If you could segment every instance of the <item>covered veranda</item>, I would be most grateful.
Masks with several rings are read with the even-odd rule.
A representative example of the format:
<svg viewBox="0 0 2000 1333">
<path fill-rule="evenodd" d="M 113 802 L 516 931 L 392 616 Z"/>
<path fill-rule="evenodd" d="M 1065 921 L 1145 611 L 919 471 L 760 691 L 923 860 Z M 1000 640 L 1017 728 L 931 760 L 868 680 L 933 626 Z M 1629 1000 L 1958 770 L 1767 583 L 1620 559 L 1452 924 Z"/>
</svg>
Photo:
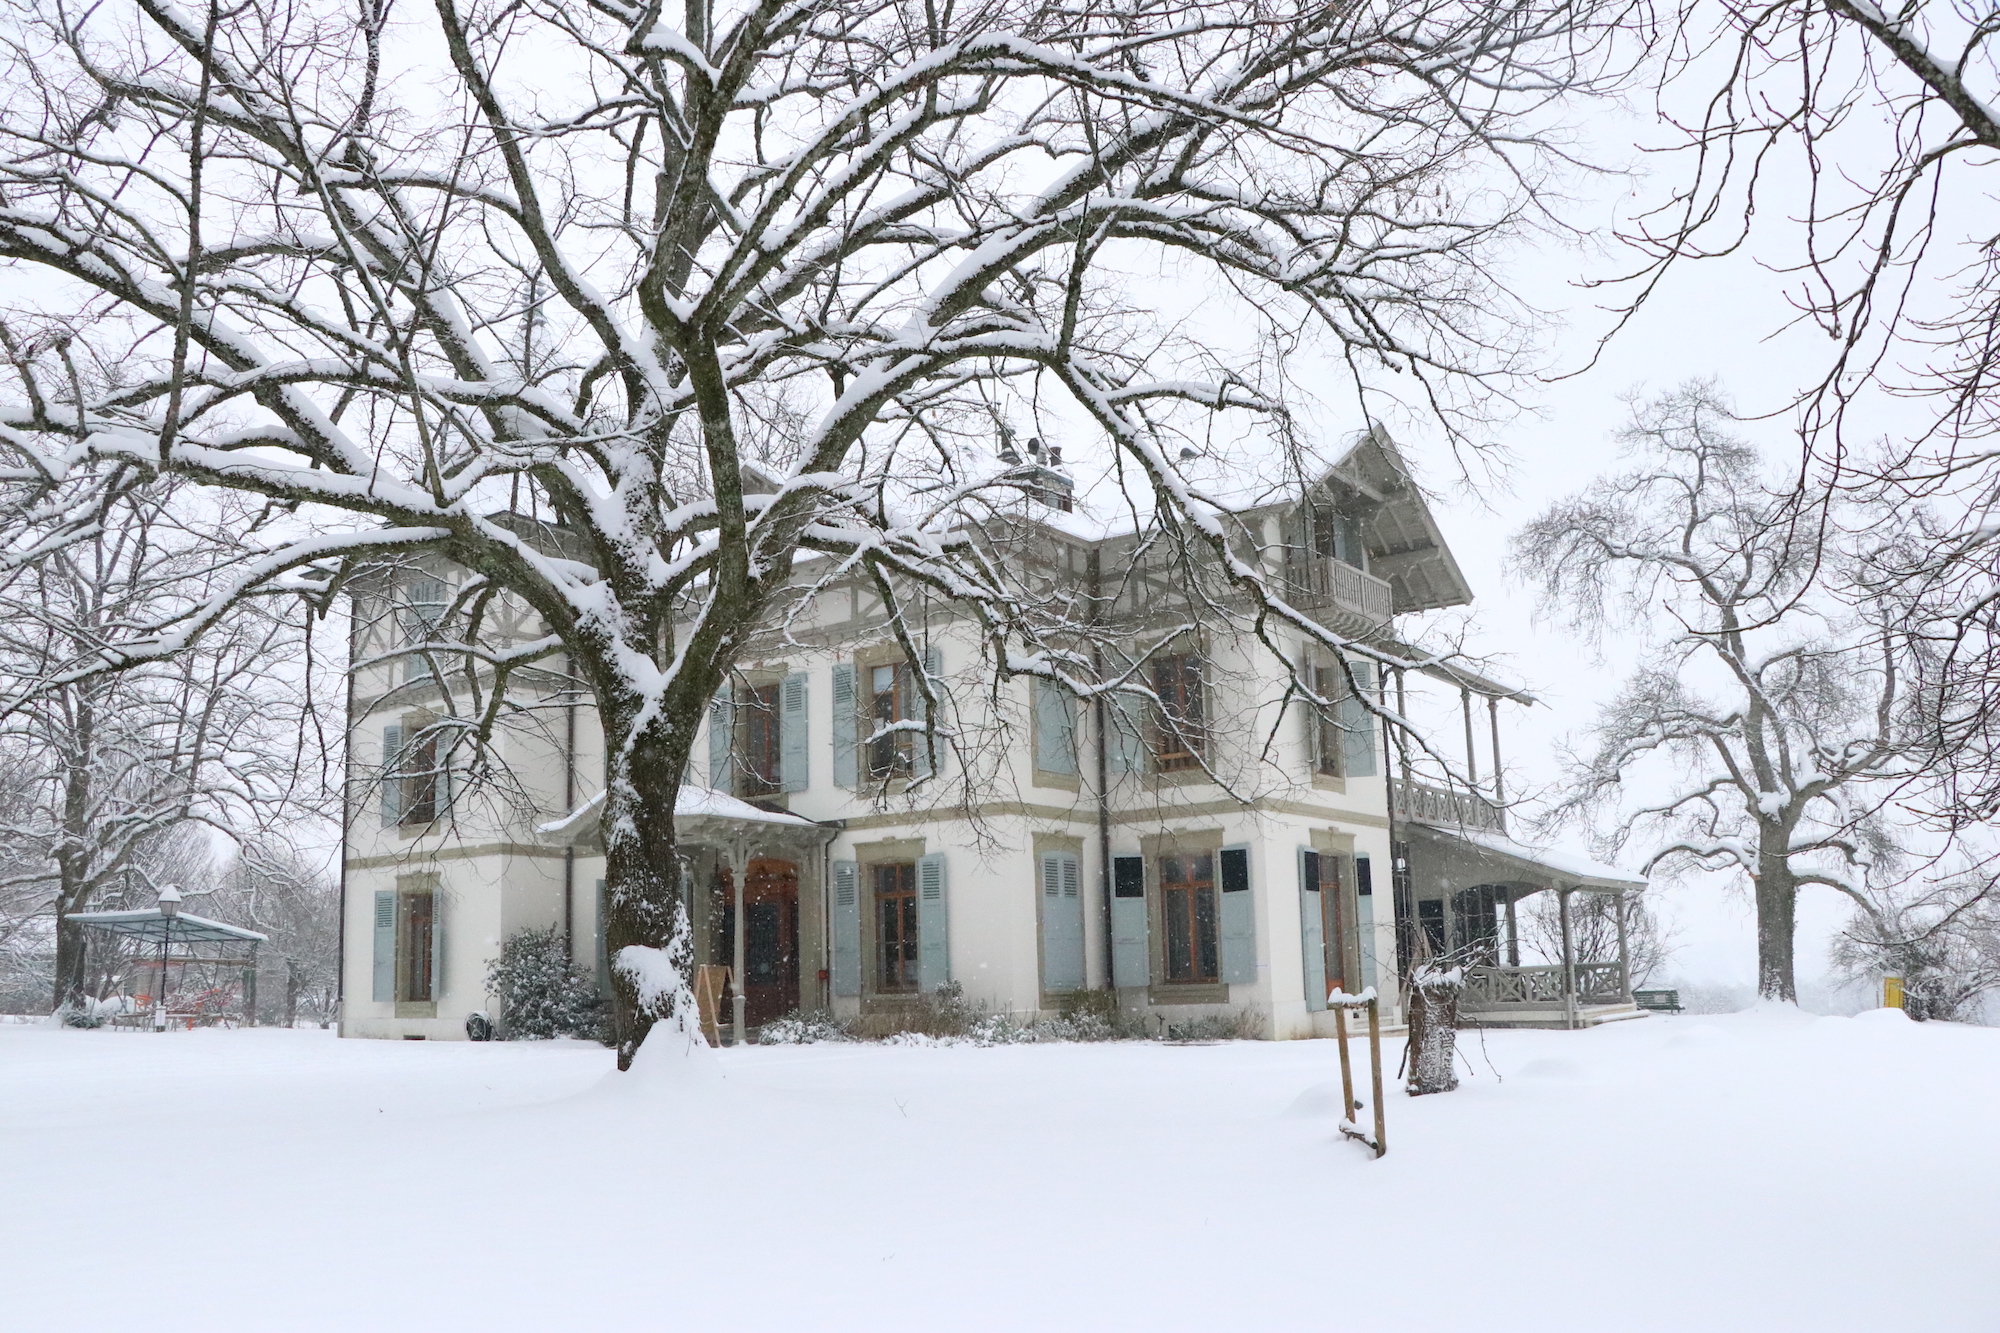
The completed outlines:
<svg viewBox="0 0 2000 1333">
<path fill-rule="evenodd" d="M 1462 960 L 1467 982 L 1459 1005 L 1462 1017 L 1485 1026 L 1579 1028 L 1639 1016 L 1631 991 L 1630 958 L 1625 922 L 1626 895 L 1646 888 L 1645 879 L 1561 850 L 1525 845 L 1496 829 L 1438 822 L 1406 825 L 1416 928 L 1434 955 Z M 1557 895 L 1558 958 L 1551 963 L 1522 964 L 1518 904 L 1544 891 Z M 1573 923 L 1573 899 L 1578 893 L 1614 898 L 1615 957 L 1582 957 Z"/>
<path fill-rule="evenodd" d="M 825 951 L 825 849 L 839 829 L 770 806 L 690 784 L 678 789 L 674 821 L 686 877 L 697 964 L 729 969 L 722 1018 L 725 1033 L 738 1045 L 747 1041 L 752 1028 L 801 1006 L 825 1007 L 828 997 L 806 989 L 822 980 L 820 960 Z M 598 811 L 602 798 L 594 798 L 569 816 L 540 829 L 544 841 L 588 854 L 601 854 Z"/>
</svg>

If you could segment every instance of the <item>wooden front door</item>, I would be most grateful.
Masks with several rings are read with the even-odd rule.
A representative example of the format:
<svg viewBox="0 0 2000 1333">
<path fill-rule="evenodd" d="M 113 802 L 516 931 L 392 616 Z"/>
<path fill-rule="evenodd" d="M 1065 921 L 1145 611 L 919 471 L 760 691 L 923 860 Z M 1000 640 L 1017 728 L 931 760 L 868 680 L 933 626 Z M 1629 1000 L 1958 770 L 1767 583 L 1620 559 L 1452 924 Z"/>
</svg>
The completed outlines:
<svg viewBox="0 0 2000 1333">
<path fill-rule="evenodd" d="M 800 998 L 798 877 L 795 864 L 785 861 L 758 858 L 749 863 L 745 887 L 745 952 L 742 983 L 748 1025 L 757 1026 L 798 1009 Z M 722 872 L 723 904 L 719 962 L 732 966 L 735 955 L 735 921 L 733 887 L 727 868 Z M 733 994 L 722 1012 L 725 1023 L 733 1009 Z"/>
</svg>

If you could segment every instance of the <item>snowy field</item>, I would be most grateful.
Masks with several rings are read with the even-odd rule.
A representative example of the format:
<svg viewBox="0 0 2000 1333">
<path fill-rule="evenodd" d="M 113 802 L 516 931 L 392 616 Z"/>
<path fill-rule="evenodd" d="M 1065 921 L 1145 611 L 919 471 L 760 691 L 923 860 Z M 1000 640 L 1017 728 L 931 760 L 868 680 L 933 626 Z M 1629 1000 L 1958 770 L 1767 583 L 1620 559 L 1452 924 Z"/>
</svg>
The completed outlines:
<svg viewBox="0 0 2000 1333">
<path fill-rule="evenodd" d="M 1389 1101 L 1390 1155 L 1378 1162 L 1334 1134 L 1338 1072 L 1332 1043 L 914 1048 L 827 1046 L 722 1052 L 722 1080 L 705 1089 L 606 1081 L 607 1053 L 575 1045 L 342 1042 L 317 1031 L 121 1035 L 0 1026 L 0 1327 L 11 1330 L 939 1330 L 1306 1329 L 1359 1330 L 1996 1330 L 2000 1313 L 2000 1030 L 1909 1024 L 1898 1012 L 1816 1019 L 1779 1011 L 1718 1018 L 1653 1018 L 1583 1033 L 1494 1033 L 1465 1043 L 1473 1067 L 1457 1094 Z"/>
</svg>

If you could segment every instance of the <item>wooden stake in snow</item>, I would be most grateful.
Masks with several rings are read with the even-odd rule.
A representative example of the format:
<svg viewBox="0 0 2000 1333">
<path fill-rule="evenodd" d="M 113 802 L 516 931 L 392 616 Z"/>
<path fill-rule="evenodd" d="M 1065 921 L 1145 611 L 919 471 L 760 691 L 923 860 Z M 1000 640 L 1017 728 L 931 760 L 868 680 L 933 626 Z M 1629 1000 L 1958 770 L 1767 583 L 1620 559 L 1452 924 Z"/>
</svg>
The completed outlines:
<svg viewBox="0 0 2000 1333">
<path fill-rule="evenodd" d="M 1345 1111 L 1340 1133 L 1372 1147 L 1377 1158 L 1386 1153 L 1386 1120 L 1382 1089 L 1383 1084 L 1378 1000 L 1371 986 L 1358 995 L 1348 995 L 1337 989 L 1329 994 L 1327 1004 L 1335 1012 Z M 1359 1127 L 1354 1096 L 1346 1014 L 1351 1009 L 1365 1009 L 1368 1019 L 1371 1066 L 1371 1087 L 1374 1122 L 1372 1135 Z"/>
</svg>

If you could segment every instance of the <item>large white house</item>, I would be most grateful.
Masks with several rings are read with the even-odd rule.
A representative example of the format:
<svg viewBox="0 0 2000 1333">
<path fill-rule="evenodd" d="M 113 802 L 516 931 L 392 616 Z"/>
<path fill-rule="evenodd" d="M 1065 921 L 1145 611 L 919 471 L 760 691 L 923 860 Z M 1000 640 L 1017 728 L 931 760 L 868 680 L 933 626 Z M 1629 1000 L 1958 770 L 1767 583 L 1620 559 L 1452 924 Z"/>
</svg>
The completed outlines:
<svg viewBox="0 0 2000 1333">
<path fill-rule="evenodd" d="M 1179 546 L 1161 542 L 1128 504 L 1084 504 L 1056 455 L 1039 452 L 1020 467 L 1022 504 L 990 534 L 996 558 L 1023 560 L 1052 596 L 1077 595 L 1095 609 L 1096 635 L 1158 700 L 1081 703 L 1050 682 L 1021 677 L 995 686 L 971 620 L 912 591 L 903 608 L 913 657 L 869 586 L 803 571 L 800 596 L 749 650 L 705 723 L 706 741 L 677 805 L 698 960 L 734 966 L 748 1029 L 796 1009 L 825 1009 L 890 1030 L 913 998 L 949 980 L 992 1010 L 1024 1016 L 1060 1011 L 1082 992 L 1112 990 L 1120 1007 L 1167 1022 L 1225 1013 L 1276 1039 L 1331 1033 L 1328 989 L 1378 987 L 1391 1009 L 1413 951 L 1465 950 L 1475 963 L 1467 1005 L 1485 1020 L 1575 1026 L 1632 1011 L 1623 960 L 1592 958 L 1521 967 L 1514 905 L 1529 893 L 1623 893 L 1642 881 L 1586 860 L 1530 849 L 1505 835 L 1503 801 L 1413 781 L 1331 654 L 1288 629 L 1258 628 Z M 434 638 L 455 574 L 444 566 L 399 569 L 356 592 L 345 890 L 342 1034 L 386 1038 L 462 1038 L 468 1014 L 500 1010 L 485 977 L 505 938 L 524 928 L 561 927 L 578 962 L 603 974 L 601 861 L 593 800 L 602 751 L 589 706 L 530 672 L 512 682 L 498 748 L 505 778 L 473 785 L 435 761 L 443 664 L 397 650 Z M 1467 603 L 1473 594 L 1394 445 L 1376 429 L 1310 485 L 1209 477 L 1208 494 L 1233 486 L 1240 547 L 1286 581 L 1293 602 L 1333 630 L 1414 657 L 1398 637 L 1398 616 Z M 1527 701 L 1521 693 L 1445 663 L 1428 674 L 1464 698 L 1467 745 L 1473 744 L 1473 699 Z M 924 721 L 918 671 L 941 701 L 937 747 L 902 722 Z M 1393 702 L 1406 684 L 1355 662 L 1354 677 Z M 526 616 L 488 618 L 486 636 L 532 635 Z M 1322 707 L 1301 700 L 1293 670 L 1302 670 Z"/>
</svg>

